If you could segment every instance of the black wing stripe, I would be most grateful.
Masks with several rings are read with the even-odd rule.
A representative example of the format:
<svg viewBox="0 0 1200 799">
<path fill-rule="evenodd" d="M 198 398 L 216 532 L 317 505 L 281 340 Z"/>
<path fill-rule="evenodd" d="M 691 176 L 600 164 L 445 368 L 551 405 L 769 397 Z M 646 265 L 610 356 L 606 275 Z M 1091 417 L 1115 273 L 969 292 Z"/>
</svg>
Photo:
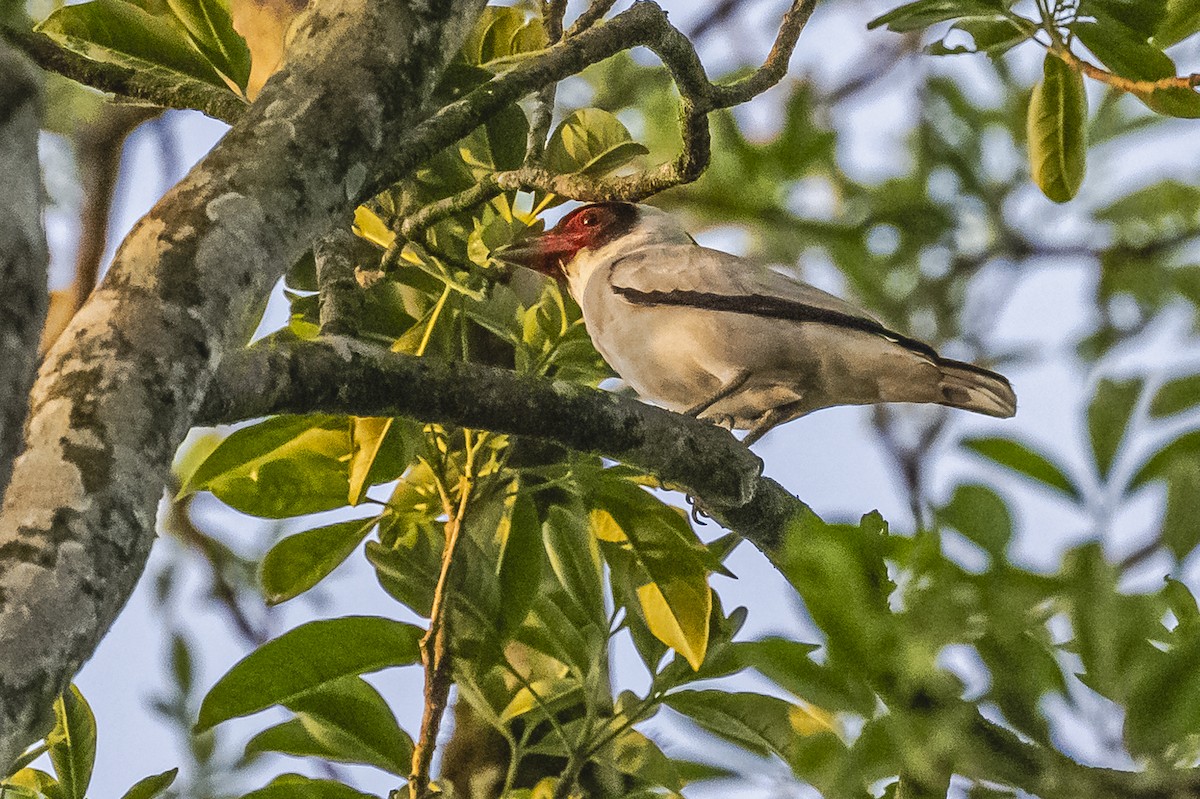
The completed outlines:
<svg viewBox="0 0 1200 799">
<path fill-rule="evenodd" d="M 881 336 L 930 359 L 933 363 L 949 365 L 1008 383 L 1007 379 L 991 370 L 969 363 L 941 358 L 930 345 L 895 332 L 873 320 L 777 297 L 753 295 L 726 295 L 684 290 L 664 291 L 642 291 L 624 286 L 612 285 L 613 291 L 631 303 L 645 305 L 668 305 L 692 307 L 718 311 L 747 314 L 798 322 L 812 322 L 852 329 Z"/>
<path fill-rule="evenodd" d="M 665 291 L 641 291 L 627 287 L 613 285 L 614 292 L 633 304 L 685 306 L 800 322 L 813 322 L 841 327 L 879 335 L 938 362 L 940 358 L 934 349 L 923 342 L 899 334 L 870 319 L 771 296 L 745 295 L 727 295 L 685 290 Z"/>
</svg>

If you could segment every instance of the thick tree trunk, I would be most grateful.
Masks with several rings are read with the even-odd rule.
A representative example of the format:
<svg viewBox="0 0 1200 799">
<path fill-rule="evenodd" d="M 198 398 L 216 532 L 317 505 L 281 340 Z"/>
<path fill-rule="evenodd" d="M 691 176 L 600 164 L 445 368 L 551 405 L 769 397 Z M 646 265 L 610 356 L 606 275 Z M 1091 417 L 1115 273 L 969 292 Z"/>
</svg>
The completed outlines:
<svg viewBox="0 0 1200 799">
<path fill-rule="evenodd" d="M 40 80 L 35 67 L 0 38 L 0 117 L 0 238 L 0 495 L 9 478 L 13 461 L 19 451 L 28 405 L 28 396 L 38 363 L 38 344 L 47 308 L 47 247 L 41 221 L 41 190 L 37 144 L 41 119 Z"/>
<path fill-rule="evenodd" d="M 111 270 L 48 355 L 33 390 L 26 450 L 16 462 L 0 520 L 0 767 L 47 730 L 51 702 L 91 653 L 134 588 L 154 536 L 156 512 L 173 452 L 186 433 L 223 354 L 240 346 L 256 302 L 316 237 L 350 216 L 352 201 L 414 126 L 447 58 L 457 50 L 483 4 L 483 0 L 325 0 L 297 26 L 286 70 L 270 80 L 257 102 L 213 151 L 140 222 L 119 249 Z"/>
</svg>

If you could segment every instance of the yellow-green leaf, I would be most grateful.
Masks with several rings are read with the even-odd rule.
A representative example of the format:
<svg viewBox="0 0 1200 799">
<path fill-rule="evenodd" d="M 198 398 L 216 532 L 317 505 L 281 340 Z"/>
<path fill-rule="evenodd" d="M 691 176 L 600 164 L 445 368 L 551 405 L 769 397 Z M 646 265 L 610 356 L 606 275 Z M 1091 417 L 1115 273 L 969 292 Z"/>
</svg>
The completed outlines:
<svg viewBox="0 0 1200 799">
<path fill-rule="evenodd" d="M 54 706 L 55 726 L 46 739 L 49 755 L 65 799 L 84 799 L 93 769 L 96 747 L 96 722 L 90 707 L 77 688 L 73 685 L 56 700 Z"/>
<path fill-rule="evenodd" d="M 366 520 L 356 519 L 302 532 L 286 537 L 273 546 L 263 558 L 261 570 L 261 583 L 268 604 L 275 605 L 293 598 L 313 587 L 346 559 L 379 521 L 372 517 Z"/>
<path fill-rule="evenodd" d="M 39 31 L 49 36 L 61 45 L 90 59 L 117 63 L 144 71 L 155 71 L 167 81 L 189 78 L 227 89 L 227 85 L 209 60 L 192 45 L 185 32 L 171 14 L 166 18 L 153 15 L 135 4 L 119 0 L 93 0 L 91 2 L 59 8 L 37 27 Z"/>
<path fill-rule="evenodd" d="M 1034 88 L 1029 107 L 1027 122 L 1029 156 L 1033 180 L 1047 197 L 1055 202 L 1066 202 L 1076 195 L 1083 180 L 1086 164 L 1086 129 L 1087 105 L 1082 76 L 1053 54 L 1047 54 L 1043 68 L 1043 79 Z"/>
</svg>

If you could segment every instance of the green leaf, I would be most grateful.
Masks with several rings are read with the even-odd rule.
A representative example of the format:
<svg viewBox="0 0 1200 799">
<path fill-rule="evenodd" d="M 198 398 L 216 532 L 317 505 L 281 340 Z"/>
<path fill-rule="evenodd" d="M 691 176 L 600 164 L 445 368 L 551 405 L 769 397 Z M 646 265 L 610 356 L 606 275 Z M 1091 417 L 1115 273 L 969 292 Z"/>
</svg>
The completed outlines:
<svg viewBox="0 0 1200 799">
<path fill-rule="evenodd" d="M 591 527 L 596 537 L 606 544 L 603 551 L 614 570 L 613 576 L 634 580 L 632 587 L 649 630 L 660 640 L 685 657 L 693 669 L 699 669 L 707 651 L 712 594 L 707 581 L 710 565 L 724 570 L 718 561 L 710 564 L 711 555 L 696 537 L 685 516 L 677 509 L 669 507 L 638 486 L 622 480 L 601 480 L 589 495 Z M 618 570 L 619 561 L 613 561 L 615 553 L 626 553 L 637 566 Z"/>
<path fill-rule="evenodd" d="M 795 696 L 830 711 L 848 711 L 869 717 L 876 708 L 875 694 L 862 682 L 851 678 L 841 670 L 817 663 L 809 656 L 819 645 L 801 643 L 780 638 L 768 638 L 763 640 L 736 644 L 738 655 L 743 665 L 754 668 Z"/>
<path fill-rule="evenodd" d="M 215 67 L 231 79 L 244 92 L 248 83 L 251 69 L 251 54 L 246 42 L 234 29 L 228 0 L 165 0 L 186 29 L 193 43 Z"/>
<path fill-rule="evenodd" d="M 680 790 L 683 784 L 674 762 L 665 755 L 657 744 L 638 731 L 631 729 L 625 731 L 598 753 L 597 762 L 609 763 L 621 773 L 628 775 L 650 785 L 665 787 L 672 791 Z"/>
<path fill-rule="evenodd" d="M 1070 27 L 1078 39 L 1112 72 L 1122 77 L 1137 81 L 1152 81 L 1176 75 L 1176 69 L 1173 60 L 1159 49 L 1148 43 L 1145 36 L 1141 36 L 1120 22 L 1105 15 L 1098 15 L 1096 22 L 1078 20 Z"/>
<path fill-rule="evenodd" d="M 936 512 L 940 521 L 956 529 L 970 540 L 986 550 L 993 558 L 995 563 L 1005 563 L 1005 553 L 1013 532 L 1011 515 L 1006 504 L 991 488 L 977 484 L 966 484 L 957 487 L 949 503 Z"/>
<path fill-rule="evenodd" d="M 1200 5 L 1192 0 L 1168 0 L 1165 15 L 1153 35 L 1154 44 L 1165 49 L 1191 36 L 1200 31 Z"/>
<path fill-rule="evenodd" d="M 246 743 L 246 756 L 271 751 L 298 756 L 311 756 L 342 762 L 370 765 L 405 778 L 411 767 L 413 741 L 399 726 L 389 707 L 377 690 L 359 677 L 351 676 L 333 681 L 289 701 L 286 705 L 298 714 L 297 718 L 264 730 Z"/>
<path fill-rule="evenodd" d="M 944 39 L 928 46 L 925 51 L 934 55 L 952 55 L 966 53 L 984 52 L 996 57 L 1032 37 L 1026 30 L 1007 17 L 1000 16 L 991 18 L 976 18 L 961 20 L 951 25 L 951 33 Z M 951 46 L 946 44 L 956 30 L 971 35 L 972 46 L 957 45 Z"/>
<path fill-rule="evenodd" d="M 62 787 L 51 775 L 38 769 L 26 767 L 17 771 L 0 784 L 0 799 L 15 799 L 66 799 Z"/>
<path fill-rule="evenodd" d="M 514 503 L 503 531 L 498 579 L 501 599 L 502 628 L 507 636 L 518 629 L 526 618 L 541 587 L 545 561 L 545 551 L 542 539 L 542 528 L 534 502 L 527 496 L 519 494 Z"/>
<path fill-rule="evenodd" d="M 1043 67 L 1043 79 L 1034 87 L 1028 110 L 1027 135 L 1032 178 L 1048 199 L 1061 203 L 1074 198 L 1082 183 L 1086 166 L 1086 133 L 1087 105 L 1082 76 L 1053 54 L 1047 54 Z"/>
<path fill-rule="evenodd" d="M 1094 213 L 1095 218 L 1112 226 L 1119 242 L 1136 249 L 1164 239 L 1176 239 L 1194 231 L 1200 221 L 1200 187 L 1167 178 L 1125 195 Z M 1131 275 L 1131 282 L 1148 282 L 1145 259 L 1139 257 L 1135 275 Z"/>
<path fill-rule="evenodd" d="M 189 41 L 186 34 L 174 25 L 171 19 L 155 16 L 136 5 L 122 0 L 93 0 L 89 3 L 60 7 L 36 28 L 65 47 L 90 59 L 116 63 L 144 71 L 165 71 L 168 81 L 174 77 L 187 77 L 228 90 L 227 86 L 212 65 Z"/>
<path fill-rule="evenodd" d="M 1170 609 L 1174 614 L 1179 624 L 1193 626 L 1200 621 L 1200 605 L 1186 584 L 1169 576 L 1164 578 L 1165 584 L 1163 592 Z"/>
<path fill-rule="evenodd" d="M 1135 755 L 1151 755 L 1159 757 L 1173 745 L 1185 744 L 1186 740 L 1200 732 L 1200 636 L 1194 626 L 1177 636 L 1173 646 L 1166 653 L 1150 646 L 1147 655 L 1138 662 L 1136 669 L 1130 669 L 1129 679 L 1133 683 L 1127 701 L 1124 734 L 1130 749 Z"/>
<path fill-rule="evenodd" d="M 1185 461 L 1194 461 L 1200 457 L 1200 429 L 1181 435 L 1155 453 L 1135 474 L 1131 480 L 1130 489 L 1135 490 L 1153 480 L 1165 478 L 1175 463 Z"/>
<path fill-rule="evenodd" d="M 601 627 L 607 626 L 601 581 L 601 564 L 599 552 L 594 538 L 581 519 L 582 513 L 574 513 L 567 508 L 556 505 L 550 508 L 542 528 L 542 533 L 547 559 L 559 582 L 574 601 L 577 607 L 587 613 L 594 624 Z"/>
<path fill-rule="evenodd" d="M 1087 411 L 1088 428 L 1097 472 L 1101 479 L 1107 478 L 1124 437 L 1133 411 L 1142 392 L 1143 381 L 1139 378 L 1121 381 L 1106 379 L 1101 380 Z"/>
<path fill-rule="evenodd" d="M 865 515 L 860 525 L 829 525 L 809 511 L 791 520 L 786 529 L 783 543 L 771 559 L 801 596 L 813 619 L 827 637 L 826 647 L 839 666 L 860 675 L 874 676 L 876 669 L 885 669 L 897 648 L 899 632 L 889 606 L 889 598 L 895 587 L 889 578 L 884 555 L 888 540 L 886 525 L 876 513 Z"/>
<path fill-rule="evenodd" d="M 1167 382 L 1159 388 L 1150 404 L 1149 412 L 1151 417 L 1158 418 L 1170 416 L 1200 406 L 1200 374 L 1196 374 L 1173 379 Z"/>
<path fill-rule="evenodd" d="M 586 620 L 581 623 L 575 616 L 583 615 L 574 600 L 559 589 L 539 592 L 535 600 L 531 615 L 522 627 L 516 631 L 515 638 L 532 649 L 565 664 L 581 675 L 589 673 L 596 659 L 589 641 L 600 638 L 602 628 Z"/>
<path fill-rule="evenodd" d="M 547 42 L 543 25 L 539 19 L 526 20 L 526 13 L 520 7 L 505 7 L 492 5 L 485 7 L 460 53 L 463 60 L 469 65 L 485 65 L 544 48 Z"/>
<path fill-rule="evenodd" d="M 264 787 L 244 795 L 241 799 L 378 799 L 372 795 L 361 792 L 343 783 L 332 780 L 316 779 L 297 774 L 285 774 L 277 777 Z"/>
<path fill-rule="evenodd" d="M 122 799 L 153 799 L 163 793 L 172 785 L 178 774 L 178 768 L 173 768 L 162 773 L 144 778 L 134 785 L 123 795 Z"/>
<path fill-rule="evenodd" d="M 96 748 L 96 721 L 91 709 L 77 687 L 72 685 L 54 703 L 55 726 L 46 738 L 49 755 L 65 799 L 84 799 L 93 770 Z"/>
<path fill-rule="evenodd" d="M 632 140 L 627 128 L 610 112 L 594 108 L 585 108 L 573 112 L 560 123 L 549 138 L 545 154 L 546 165 L 553 171 L 565 174 L 576 173 L 598 177 L 617 169 L 634 158 L 648 152 L 647 148 Z"/>
<path fill-rule="evenodd" d="M 980 437 L 962 441 L 962 445 L 989 460 L 1056 490 L 1075 500 L 1081 499 L 1081 491 L 1067 475 L 1062 467 L 1055 463 L 1048 457 L 1034 450 L 1031 446 L 1013 439 L 998 437 Z"/>
<path fill-rule="evenodd" d="M 378 523 L 377 518 L 346 521 L 302 532 L 286 537 L 274 545 L 263 558 L 260 577 L 267 604 L 275 605 L 289 600 L 310 589 L 342 563 L 357 547 Z"/>
<path fill-rule="evenodd" d="M 424 632 L 421 628 L 380 617 L 353 616 L 311 622 L 300 626 L 261 646 L 232 667 L 211 689 L 201 705 L 196 731 L 202 732 L 225 720 L 254 713 L 276 704 L 287 704 L 301 695 L 342 677 L 372 672 L 385 668 L 409 665 L 420 661 L 418 643 Z"/>
<path fill-rule="evenodd" d="M 1174 459 L 1167 471 L 1167 497 L 1166 508 L 1161 527 L 1160 538 L 1178 561 L 1184 561 L 1200 543 L 1200 462 L 1194 454 L 1190 457 Z"/>
<path fill-rule="evenodd" d="M 415 449 L 412 425 L 398 419 L 375 417 L 350 417 L 350 440 L 353 453 L 350 460 L 348 502 L 352 505 L 359 504 L 370 486 L 394 481 L 403 474 L 415 457 Z"/>
<path fill-rule="evenodd" d="M 801 708 L 782 699 L 754 693 L 713 690 L 687 690 L 668 695 L 664 701 L 667 706 L 690 718 L 702 727 L 720 737 L 759 755 L 775 754 L 787 759 L 792 751 L 792 742 L 798 731 L 793 725 L 793 717 Z"/>
<path fill-rule="evenodd" d="M 497 170 L 509 170 L 518 168 L 524 160 L 529 130 L 528 119 L 519 105 L 513 104 L 506 107 L 485 122 L 485 128 L 492 167 Z"/>
<path fill-rule="evenodd" d="M 1074 646 L 1085 668 L 1085 674 L 1081 676 L 1087 686 L 1117 703 L 1127 703 L 1134 686 L 1142 679 L 1142 672 L 1158 655 L 1158 651 L 1147 639 L 1148 632 L 1161 628 L 1160 620 L 1165 609 L 1154 595 L 1125 595 L 1117 589 L 1118 573 L 1116 567 L 1108 562 L 1099 543 L 1090 543 L 1069 552 L 1064 559 L 1063 572 L 1066 579 L 1064 595 L 1074 636 Z M 1126 704 L 1128 710 L 1133 710 L 1134 704 Z"/>
<path fill-rule="evenodd" d="M 870 21 L 867 25 L 869 31 L 885 25 L 894 32 L 907 32 L 922 29 L 941 22 L 959 18 L 979 16 L 990 16 L 1006 10 L 1003 3 L 998 0 L 917 0 L 892 10 Z"/>
<path fill-rule="evenodd" d="M 1167 13 L 1167 0 L 1079 0 L 1077 16 L 1091 16 L 1117 22 L 1123 25 L 1144 40 L 1149 38 L 1163 21 Z"/>
<path fill-rule="evenodd" d="M 348 424 L 344 417 L 312 416 L 279 416 L 233 432 L 220 444 L 186 481 L 179 495 L 207 489 L 228 505 L 245 513 L 268 518 L 284 518 L 344 507 L 350 492 L 346 462 L 352 453 Z"/>
</svg>

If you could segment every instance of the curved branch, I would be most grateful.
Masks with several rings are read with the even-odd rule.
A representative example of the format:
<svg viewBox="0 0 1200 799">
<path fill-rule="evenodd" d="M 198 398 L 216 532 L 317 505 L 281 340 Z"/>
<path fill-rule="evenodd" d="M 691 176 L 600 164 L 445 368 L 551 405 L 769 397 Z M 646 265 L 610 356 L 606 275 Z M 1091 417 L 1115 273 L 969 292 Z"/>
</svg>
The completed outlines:
<svg viewBox="0 0 1200 799">
<path fill-rule="evenodd" d="M 666 13 L 651 0 L 643 0 L 605 23 L 568 38 L 480 86 L 461 99 L 444 107 L 415 128 L 410 139 L 414 146 L 401 153 L 366 184 L 356 198 L 363 201 L 415 169 L 447 143 L 457 139 L 447 132 L 473 130 L 506 106 L 547 85 L 569 77 L 620 52 L 642 45 L 654 51 L 671 74 L 681 94 L 681 122 L 684 145 L 676 161 L 633 176 L 612 178 L 594 183 L 612 199 L 638 200 L 697 178 L 707 165 L 710 156 L 707 113 L 744 102 L 779 82 L 800 34 L 818 0 L 795 0 L 784 18 L 776 43 L 764 65 L 745 79 L 726 86 L 711 83 L 692 43 L 668 21 Z M 580 179 L 580 175 L 561 178 Z"/>
<path fill-rule="evenodd" d="M 744 103 L 778 83 L 786 72 L 788 61 L 818 0 L 796 0 L 784 17 L 775 43 L 763 66 L 747 77 L 727 86 L 710 83 L 692 43 L 667 21 L 665 13 L 650 1 L 637 4 L 599 29 L 587 31 L 551 48 L 546 54 L 489 82 L 442 112 L 448 115 L 483 105 L 496 110 L 521 95 L 522 87 L 557 81 L 573 72 L 561 73 L 560 64 L 572 57 L 583 58 L 588 66 L 641 43 L 659 55 L 678 86 L 681 97 L 681 134 L 683 145 L 676 160 L 636 175 L 595 179 L 581 174 L 555 174 L 528 161 L 519 169 L 489 174 L 461 193 L 430 204 L 400 222 L 398 233 L 410 241 L 426 228 L 451 215 L 474 207 L 508 191 L 533 189 L 587 202 L 620 200 L 637 202 L 667 189 L 696 180 L 710 162 L 710 143 L 707 113 Z M 385 263 L 393 261 L 401 249 L 398 243 L 385 258 Z M 587 11 L 604 7 L 599 1 Z"/>
<path fill-rule="evenodd" d="M 0 517 L 0 768 L 50 727 L 50 704 L 91 652 L 133 590 L 154 538 L 156 510 L 176 447 L 185 435 L 221 357 L 242 345 L 259 299 L 316 238 L 350 217 L 355 193 L 407 139 L 448 58 L 459 49 L 485 0 L 322 0 L 294 30 L 287 69 L 277 75 L 221 142 L 137 225 L 121 247 L 107 276 L 48 354 L 32 394 L 25 453 L 16 461 Z"/>
<path fill-rule="evenodd" d="M 181 76 L 173 81 L 166 81 L 159 75 L 112 63 L 95 61 L 61 47 L 47 35 L 6 29 L 0 34 L 22 50 L 41 67 L 102 91 L 166 108 L 198 110 L 213 118 L 233 124 L 249 109 L 247 103 L 232 92 L 201 81 Z"/>
<path fill-rule="evenodd" d="M 405 355 L 345 338 L 333 337 L 315 341 L 278 342 L 231 353 L 226 357 L 197 417 L 200 423 L 230 422 L 279 413 L 327 412 L 367 416 L 401 416 L 542 439 L 637 466 L 693 496 L 718 520 L 770 554 L 780 541 L 788 521 L 808 508 L 774 481 L 761 476 L 761 460 L 724 429 L 605 391 L 463 362 L 453 363 Z"/>
</svg>

